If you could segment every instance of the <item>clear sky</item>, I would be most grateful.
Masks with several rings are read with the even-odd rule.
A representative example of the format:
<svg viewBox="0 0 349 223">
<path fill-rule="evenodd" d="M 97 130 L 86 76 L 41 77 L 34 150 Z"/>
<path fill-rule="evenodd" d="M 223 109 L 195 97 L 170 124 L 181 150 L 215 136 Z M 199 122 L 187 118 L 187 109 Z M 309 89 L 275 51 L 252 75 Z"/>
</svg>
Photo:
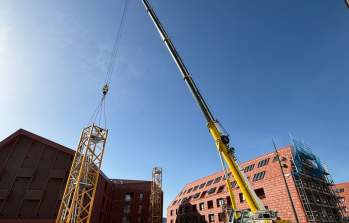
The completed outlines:
<svg viewBox="0 0 349 223">
<path fill-rule="evenodd" d="M 349 118 L 349 11 L 341 0 L 305 0 L 287 1 L 273 0 L 255 1 L 233 0 L 175 0 L 150 0 L 153 5 L 216 117 L 221 121 L 230 134 L 240 160 L 247 160 L 272 150 L 272 137 L 280 147 L 289 144 L 288 134 L 292 133 L 310 144 L 317 155 L 328 165 L 334 179 L 338 182 L 349 180 Z M 118 0 L 100 1 L 85 0 L 73 1 L 35 1 L 1 0 L 0 8 L 0 140 L 22 127 L 71 148 L 76 147 L 81 129 L 85 126 L 99 99 L 116 30 L 120 20 L 123 1 Z M 127 22 L 120 47 L 107 105 L 108 124 L 110 135 L 102 170 L 111 178 L 150 179 L 152 166 L 162 166 L 164 174 L 163 187 L 165 194 L 164 207 L 168 204 L 186 183 L 221 169 L 214 144 L 206 128 L 204 120 L 185 85 L 173 61 L 158 36 L 140 1 L 130 0 Z"/>
</svg>

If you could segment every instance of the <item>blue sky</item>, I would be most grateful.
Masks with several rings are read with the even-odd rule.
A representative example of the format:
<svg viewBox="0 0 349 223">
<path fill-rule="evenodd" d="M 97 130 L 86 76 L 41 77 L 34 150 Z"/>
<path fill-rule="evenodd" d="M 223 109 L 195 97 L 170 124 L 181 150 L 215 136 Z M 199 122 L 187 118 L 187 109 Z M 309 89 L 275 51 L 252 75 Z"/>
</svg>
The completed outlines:
<svg viewBox="0 0 349 223">
<path fill-rule="evenodd" d="M 349 12 L 342 1 L 325 0 L 291 1 L 268 0 L 262 1 L 223 0 L 219 1 L 170 1 L 150 0 L 216 117 L 221 121 L 230 134 L 240 160 L 244 161 L 272 150 L 272 137 L 280 147 L 289 144 L 288 134 L 291 133 L 305 140 L 328 166 L 336 182 L 348 181 L 349 133 L 348 117 L 349 111 L 349 43 Z M 19 128 L 23 128 L 72 148 L 76 147 L 81 129 L 85 126 L 99 99 L 117 26 L 120 20 L 123 1 L 43 1 L 26 1 L 2 0 L 0 4 L 0 125 L 0 139 L 4 138 Z M 130 1 L 127 22 L 121 43 L 107 105 L 108 124 L 110 135 L 102 170 L 112 178 L 150 179 L 152 166 L 163 166 L 164 176 L 165 207 L 186 183 L 220 170 L 220 164 L 214 145 L 206 128 L 204 120 L 185 85 L 174 63 L 159 38 L 158 34 L 139 1 Z"/>
</svg>

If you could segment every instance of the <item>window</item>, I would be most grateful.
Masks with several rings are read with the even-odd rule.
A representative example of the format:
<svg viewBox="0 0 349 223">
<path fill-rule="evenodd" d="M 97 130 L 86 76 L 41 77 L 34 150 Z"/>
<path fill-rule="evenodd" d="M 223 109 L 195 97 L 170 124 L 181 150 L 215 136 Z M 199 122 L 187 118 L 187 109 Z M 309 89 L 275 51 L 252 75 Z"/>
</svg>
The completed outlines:
<svg viewBox="0 0 349 223">
<path fill-rule="evenodd" d="M 232 181 L 231 183 L 231 187 L 234 188 L 236 187 L 236 181 Z"/>
<path fill-rule="evenodd" d="M 231 172 L 228 173 L 228 179 L 231 175 Z M 225 181 L 226 178 L 224 174 L 223 178 Z"/>
<path fill-rule="evenodd" d="M 201 194 L 200 198 L 206 197 L 205 196 L 207 192 L 208 191 L 203 191 Z"/>
<path fill-rule="evenodd" d="M 250 164 L 252 165 L 247 166 L 244 168 L 244 172 L 248 172 L 254 169 L 255 164 Z"/>
<path fill-rule="evenodd" d="M 199 189 L 202 189 L 205 185 L 207 183 L 202 183 L 201 185 L 200 183 Z"/>
<path fill-rule="evenodd" d="M 210 186 L 213 182 L 213 180 L 209 180 L 206 185 L 206 187 Z"/>
<path fill-rule="evenodd" d="M 267 198 L 266 197 L 266 196 L 263 188 L 257 188 L 259 189 L 255 189 L 255 192 L 257 196 L 261 199 Z"/>
<path fill-rule="evenodd" d="M 174 200 L 172 204 L 172 206 L 176 204 L 177 200 Z"/>
<path fill-rule="evenodd" d="M 170 216 L 173 216 L 173 210 L 170 210 Z"/>
<path fill-rule="evenodd" d="M 145 194 L 141 193 L 139 195 L 139 200 L 142 201 L 143 201 L 144 197 L 144 195 Z"/>
<path fill-rule="evenodd" d="M 218 188 L 217 193 L 220 193 L 224 191 L 225 187 L 225 185 L 222 185 Z"/>
<path fill-rule="evenodd" d="M 193 188 L 189 188 L 191 189 L 188 189 L 187 193 L 190 193 L 191 192 Z"/>
<path fill-rule="evenodd" d="M 218 220 L 221 222 L 225 221 L 225 216 L 226 218 L 225 213 L 221 212 L 223 213 L 218 213 Z"/>
<path fill-rule="evenodd" d="M 198 189 L 199 185 L 196 185 L 193 189 L 193 191 L 196 191 Z"/>
<path fill-rule="evenodd" d="M 127 202 L 131 202 L 133 198 L 133 193 L 126 193 L 124 196 L 124 201 Z"/>
<path fill-rule="evenodd" d="M 199 209 L 200 211 L 205 209 L 205 207 L 204 202 L 203 202 L 199 204 Z"/>
<path fill-rule="evenodd" d="M 207 207 L 208 209 L 212 209 L 213 207 L 213 201 L 211 200 L 209 201 L 207 201 Z"/>
<path fill-rule="evenodd" d="M 222 176 L 219 176 L 221 177 L 217 177 L 214 181 L 213 184 L 218 183 L 222 178 Z"/>
<path fill-rule="evenodd" d="M 218 198 L 216 201 L 217 208 L 218 207 L 222 207 L 220 206 L 224 205 L 224 199 L 222 198 Z"/>
<path fill-rule="evenodd" d="M 243 203 L 245 200 L 245 198 L 243 194 L 241 193 L 239 193 L 239 197 L 240 203 Z"/>
<path fill-rule="evenodd" d="M 131 210 L 131 206 L 129 205 L 125 205 L 123 211 L 123 213 L 127 215 L 128 214 L 129 214 Z"/>
<path fill-rule="evenodd" d="M 231 204 L 231 200 L 230 196 L 227 196 L 226 199 L 227 205 L 230 206 Z"/>
<path fill-rule="evenodd" d="M 214 222 L 214 214 L 209 214 L 208 217 L 209 218 L 209 222 Z"/>
<path fill-rule="evenodd" d="M 279 159 L 278 155 L 276 155 L 275 157 L 274 155 L 273 162 L 275 162 L 279 160 Z"/>
<path fill-rule="evenodd" d="M 258 169 L 259 168 L 268 164 L 270 159 L 271 158 L 269 158 L 259 161 L 258 165 Z"/>
<path fill-rule="evenodd" d="M 129 221 L 128 216 L 127 218 L 126 216 L 122 218 L 122 223 L 129 223 Z"/>
<path fill-rule="evenodd" d="M 199 191 L 198 193 L 196 193 L 193 197 L 193 199 L 195 199 L 199 197 L 200 193 Z"/>
<path fill-rule="evenodd" d="M 216 187 L 209 189 L 207 192 L 208 195 L 212 194 L 216 191 Z"/>
<path fill-rule="evenodd" d="M 263 179 L 265 175 L 265 171 L 264 171 L 254 174 L 253 179 L 253 181 L 258 181 Z"/>
<path fill-rule="evenodd" d="M 344 188 L 337 188 L 336 191 L 338 193 L 343 193 L 344 192 Z"/>
</svg>

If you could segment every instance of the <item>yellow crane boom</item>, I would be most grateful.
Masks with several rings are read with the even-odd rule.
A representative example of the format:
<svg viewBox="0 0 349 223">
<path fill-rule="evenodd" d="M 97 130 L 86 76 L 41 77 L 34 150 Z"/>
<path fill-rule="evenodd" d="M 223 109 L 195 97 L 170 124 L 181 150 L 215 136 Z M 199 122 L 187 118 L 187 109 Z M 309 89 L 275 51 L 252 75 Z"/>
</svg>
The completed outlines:
<svg viewBox="0 0 349 223">
<path fill-rule="evenodd" d="M 154 11 L 148 1 L 149 0 L 142 0 L 143 4 L 159 33 L 163 41 L 178 67 L 184 80 L 193 96 L 196 102 L 200 108 L 207 122 L 207 127 L 215 142 L 219 154 L 224 159 L 246 200 L 253 214 L 259 212 L 264 214 L 273 212 L 266 210 L 261 200 L 257 196 L 236 160 L 233 149 L 229 145 L 229 136 L 224 130 L 218 121 L 214 117 L 191 76 L 183 61 Z M 229 184 L 231 183 L 227 179 L 228 189 L 234 209 L 235 203 L 233 197 L 233 192 Z M 261 222 L 267 222 L 266 220 Z M 265 218 L 270 218 L 270 216 Z"/>
</svg>

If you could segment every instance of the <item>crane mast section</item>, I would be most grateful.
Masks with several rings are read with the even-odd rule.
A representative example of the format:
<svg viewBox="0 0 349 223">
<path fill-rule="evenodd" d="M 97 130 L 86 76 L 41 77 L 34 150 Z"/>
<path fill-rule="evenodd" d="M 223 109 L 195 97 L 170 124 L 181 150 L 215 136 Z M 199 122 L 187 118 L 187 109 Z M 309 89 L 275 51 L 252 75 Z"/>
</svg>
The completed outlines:
<svg viewBox="0 0 349 223">
<path fill-rule="evenodd" d="M 196 102 L 200 108 L 207 122 L 207 126 L 216 144 L 218 152 L 222 154 L 223 158 L 228 165 L 231 172 L 239 187 L 241 191 L 244 195 L 249 206 L 252 212 L 260 211 L 265 209 L 264 205 L 257 196 L 242 171 L 230 149 L 227 141 L 221 139 L 224 136 L 220 130 L 218 122 L 213 116 L 194 81 L 172 42 L 154 11 L 151 6 L 147 0 L 142 0 L 144 6 L 157 29 L 162 39 L 170 53 L 172 57 L 176 63 L 181 73 L 183 78 L 192 94 Z M 234 194 L 230 194 L 231 198 Z"/>
<path fill-rule="evenodd" d="M 83 129 L 75 156 L 71 167 L 70 172 L 57 216 L 56 223 L 90 223 L 91 221 L 93 206 L 95 199 L 96 193 L 104 151 L 108 133 L 109 131 L 93 124 Z"/>
</svg>

